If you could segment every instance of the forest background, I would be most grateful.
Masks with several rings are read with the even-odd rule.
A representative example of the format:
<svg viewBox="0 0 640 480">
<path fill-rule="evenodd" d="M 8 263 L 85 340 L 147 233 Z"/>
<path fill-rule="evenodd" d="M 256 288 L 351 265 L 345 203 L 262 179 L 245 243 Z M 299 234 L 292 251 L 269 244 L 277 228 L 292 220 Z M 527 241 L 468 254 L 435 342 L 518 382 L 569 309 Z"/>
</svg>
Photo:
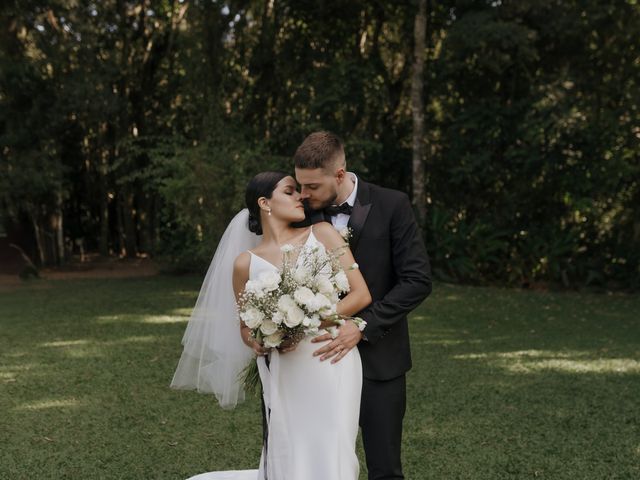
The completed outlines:
<svg viewBox="0 0 640 480">
<path fill-rule="evenodd" d="M 59 0 L 55 1 L 15 0 L 0 4 L 0 237 L 17 242 L 37 266 L 62 265 L 81 253 L 96 252 L 104 256 L 152 256 L 171 270 L 204 272 L 226 223 L 243 204 L 243 191 L 250 176 L 267 168 L 291 171 L 293 151 L 309 132 L 323 128 L 338 133 L 346 142 L 348 167 L 364 179 L 411 194 L 437 277 L 447 281 L 525 285 L 547 284 L 632 289 L 640 287 L 640 117 L 640 7 L 636 0 L 445 0 L 441 1 L 179 0 Z"/>
</svg>

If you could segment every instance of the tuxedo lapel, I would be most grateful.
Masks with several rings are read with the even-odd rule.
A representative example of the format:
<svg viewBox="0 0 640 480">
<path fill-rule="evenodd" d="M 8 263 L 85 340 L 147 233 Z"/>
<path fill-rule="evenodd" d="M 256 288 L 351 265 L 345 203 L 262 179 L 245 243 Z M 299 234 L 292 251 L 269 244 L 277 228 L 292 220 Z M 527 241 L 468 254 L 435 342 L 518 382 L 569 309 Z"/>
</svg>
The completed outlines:
<svg viewBox="0 0 640 480">
<path fill-rule="evenodd" d="M 371 208 L 370 199 L 369 185 L 359 179 L 357 197 L 351 214 L 349 219 L 348 226 L 352 231 L 352 236 L 350 240 L 350 245 L 351 251 L 355 253 L 363 229 Z"/>
</svg>

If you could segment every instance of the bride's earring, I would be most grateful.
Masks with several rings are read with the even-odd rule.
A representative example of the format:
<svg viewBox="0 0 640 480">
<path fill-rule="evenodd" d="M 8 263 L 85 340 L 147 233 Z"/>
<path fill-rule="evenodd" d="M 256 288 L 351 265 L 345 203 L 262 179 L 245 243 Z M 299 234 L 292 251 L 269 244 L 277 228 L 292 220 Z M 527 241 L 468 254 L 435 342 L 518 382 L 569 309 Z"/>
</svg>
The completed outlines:
<svg viewBox="0 0 640 480">
<path fill-rule="evenodd" d="M 271 216 L 271 209 L 269 208 L 268 212 L 268 216 Z"/>
</svg>

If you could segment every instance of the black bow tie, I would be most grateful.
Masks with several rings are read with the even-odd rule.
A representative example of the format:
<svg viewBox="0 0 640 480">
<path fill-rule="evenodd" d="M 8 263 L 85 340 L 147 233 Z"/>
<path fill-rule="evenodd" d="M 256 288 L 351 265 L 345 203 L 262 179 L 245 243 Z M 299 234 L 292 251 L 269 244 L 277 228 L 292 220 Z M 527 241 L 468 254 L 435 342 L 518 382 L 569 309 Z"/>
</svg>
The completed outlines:
<svg viewBox="0 0 640 480">
<path fill-rule="evenodd" d="M 324 214 L 331 216 L 335 216 L 339 214 L 351 215 L 353 207 L 346 202 L 338 206 L 334 205 L 329 206 L 324 209 Z"/>
</svg>

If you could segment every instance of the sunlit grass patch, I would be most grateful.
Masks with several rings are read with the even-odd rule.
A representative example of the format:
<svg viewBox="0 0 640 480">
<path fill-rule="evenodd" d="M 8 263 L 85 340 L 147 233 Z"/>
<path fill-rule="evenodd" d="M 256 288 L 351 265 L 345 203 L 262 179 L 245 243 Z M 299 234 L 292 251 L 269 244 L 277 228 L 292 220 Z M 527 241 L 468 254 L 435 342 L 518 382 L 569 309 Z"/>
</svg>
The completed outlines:
<svg viewBox="0 0 640 480">
<path fill-rule="evenodd" d="M 592 358 L 594 353 L 586 351 L 575 351 L 571 352 L 540 350 L 526 350 L 522 351 L 493 353 L 464 354 L 455 356 L 453 358 L 463 360 L 484 360 L 494 366 L 503 368 L 514 373 L 533 373 L 546 370 L 552 370 L 576 373 L 640 373 L 640 361 L 632 358 Z"/>
<path fill-rule="evenodd" d="M 175 315 L 171 316 L 167 315 L 159 315 L 155 316 L 146 316 L 142 317 L 141 321 L 142 323 L 155 324 L 180 323 L 186 324 L 188 317 Z"/>
<path fill-rule="evenodd" d="M 406 479 L 457 479 L 492 480 L 529 478 L 564 479 L 640 478 L 640 429 L 636 407 L 640 392 L 640 330 L 635 314 L 640 308 L 638 297 L 571 294 L 436 285 L 433 295 L 409 319 L 414 367 L 408 375 L 408 399 L 403 450 Z M 251 396 L 233 412 L 218 408 L 213 397 L 168 389 L 181 349 L 181 338 L 200 286 L 201 277 L 161 277 L 140 279 L 46 282 L 47 288 L 26 288 L 0 294 L 0 478 L 182 479 L 203 471 L 257 467 L 261 445 L 261 417 L 259 399 Z M 361 446 L 362 480 L 366 478 Z"/>
<path fill-rule="evenodd" d="M 16 377 L 16 373 L 10 372 L 0 372 L 0 383 L 9 383 L 15 381 Z"/>
<path fill-rule="evenodd" d="M 47 347 L 66 347 L 83 346 L 88 345 L 91 341 L 84 339 L 79 339 L 77 340 L 64 340 L 45 342 L 40 344 L 40 346 Z"/>
<path fill-rule="evenodd" d="M 59 399 L 45 400 L 39 401 L 23 404 L 15 408 L 15 410 L 38 410 L 56 408 L 68 408 L 81 406 L 83 404 L 77 399 L 71 398 L 69 399 Z"/>
<path fill-rule="evenodd" d="M 171 315 L 104 315 L 96 317 L 96 322 L 103 325 L 110 324 L 120 324 L 127 321 L 153 324 L 172 323 L 186 323 L 190 317 L 181 313 L 176 313 Z"/>
<path fill-rule="evenodd" d="M 583 373 L 640 373 L 640 361 L 632 359 L 606 359 L 584 360 L 554 359 L 545 359 L 524 363 L 515 363 L 506 367 L 511 371 L 517 373 L 531 373 L 548 370 L 554 370 L 562 372 Z"/>
</svg>

